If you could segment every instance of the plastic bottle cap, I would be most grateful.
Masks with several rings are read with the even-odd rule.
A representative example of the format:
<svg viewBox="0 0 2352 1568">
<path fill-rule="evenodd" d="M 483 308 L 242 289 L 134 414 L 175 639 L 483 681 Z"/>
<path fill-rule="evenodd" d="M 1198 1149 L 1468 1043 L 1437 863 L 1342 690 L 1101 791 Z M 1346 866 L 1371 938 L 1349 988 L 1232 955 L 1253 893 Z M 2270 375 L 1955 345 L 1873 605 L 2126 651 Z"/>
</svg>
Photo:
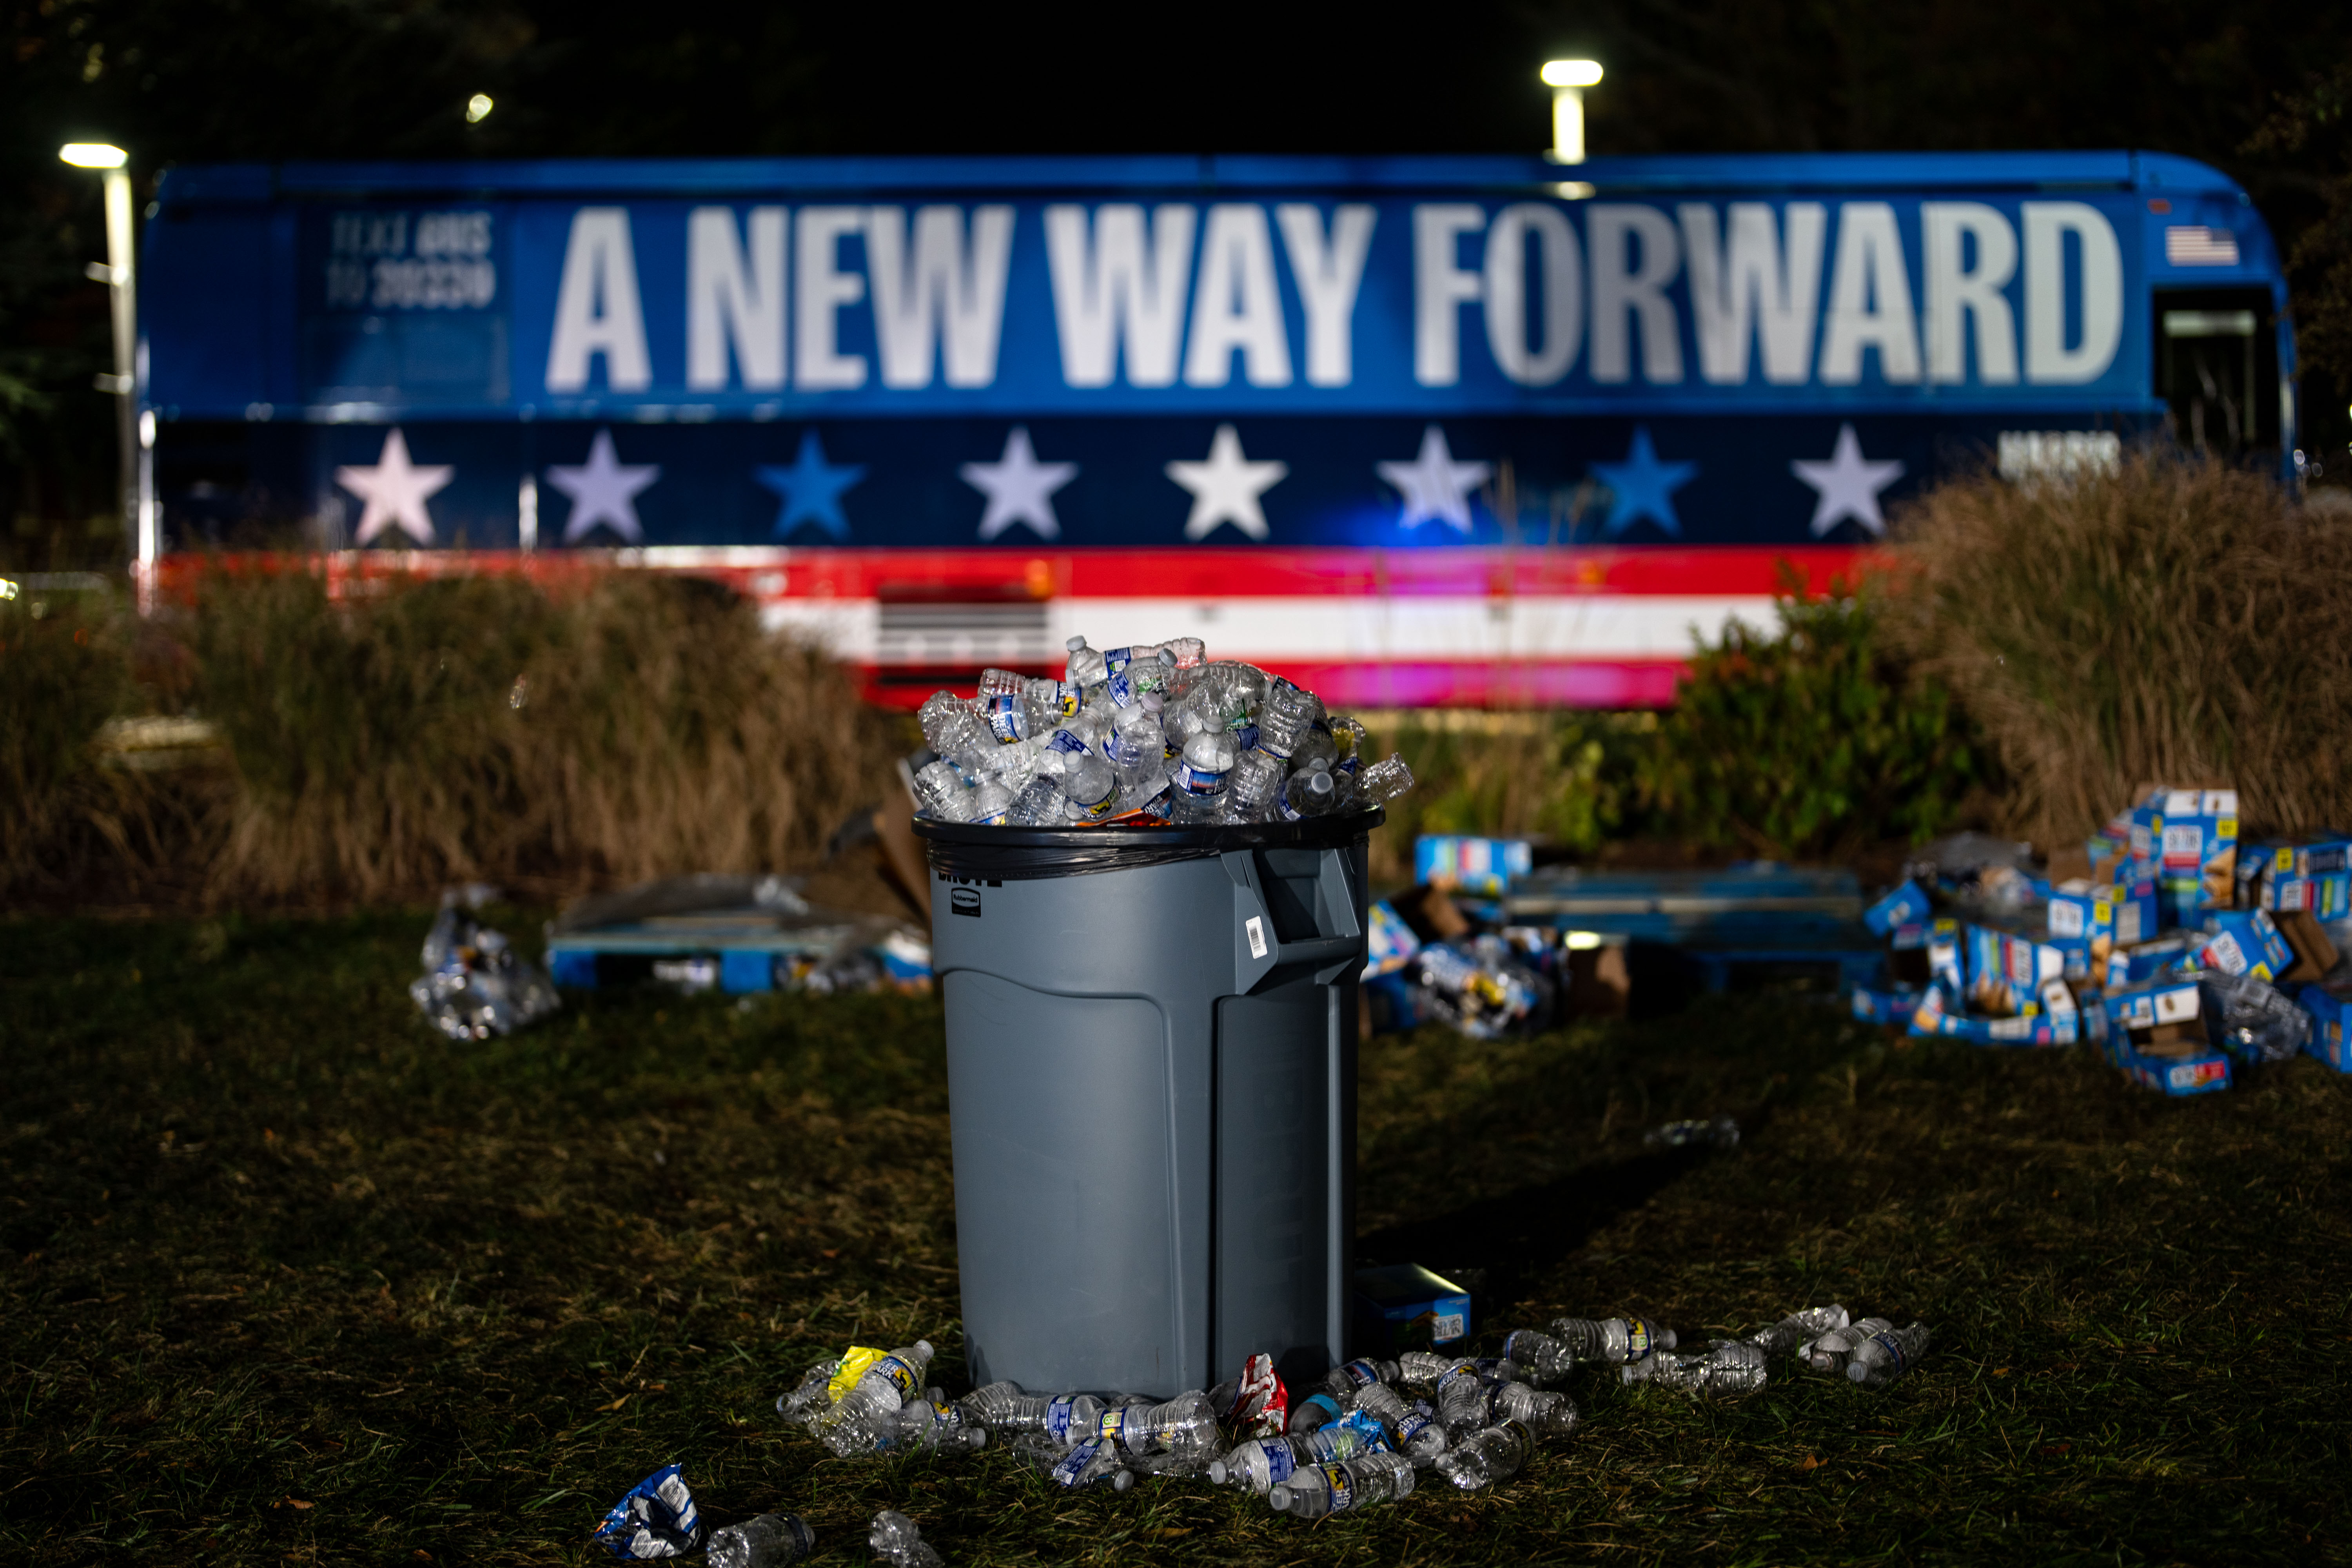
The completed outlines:
<svg viewBox="0 0 2352 1568">
<path fill-rule="evenodd" d="M 1291 1490 L 1286 1484 L 1276 1484 L 1269 1493 L 1269 1504 L 1277 1511 L 1287 1511 L 1293 1496 Z"/>
<path fill-rule="evenodd" d="M 1849 1380 L 1857 1383 L 1864 1382 L 1868 1374 L 1868 1368 L 1859 1362 L 1850 1362 L 1844 1370 Z"/>
<path fill-rule="evenodd" d="M 1223 1460 L 1220 1459 L 1213 1462 L 1209 1469 L 1209 1478 L 1213 1485 L 1225 1485 L 1229 1473 Z"/>
<path fill-rule="evenodd" d="M 1066 642 L 1066 648 L 1072 652 L 1079 651 L 1087 647 L 1086 637 L 1081 634 L 1068 638 Z"/>
</svg>

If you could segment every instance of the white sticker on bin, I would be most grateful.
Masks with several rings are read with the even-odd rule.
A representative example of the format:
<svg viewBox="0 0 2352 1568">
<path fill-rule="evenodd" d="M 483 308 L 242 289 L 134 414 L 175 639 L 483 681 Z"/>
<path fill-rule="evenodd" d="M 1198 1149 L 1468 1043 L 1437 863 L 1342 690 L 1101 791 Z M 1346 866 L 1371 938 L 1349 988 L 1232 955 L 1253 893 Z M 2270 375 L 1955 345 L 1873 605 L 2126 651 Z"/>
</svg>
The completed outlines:
<svg viewBox="0 0 2352 1568">
<path fill-rule="evenodd" d="M 1251 917 L 1244 923 L 1251 955 L 1255 959 L 1262 959 L 1266 956 L 1268 946 L 1262 917 Z"/>
</svg>

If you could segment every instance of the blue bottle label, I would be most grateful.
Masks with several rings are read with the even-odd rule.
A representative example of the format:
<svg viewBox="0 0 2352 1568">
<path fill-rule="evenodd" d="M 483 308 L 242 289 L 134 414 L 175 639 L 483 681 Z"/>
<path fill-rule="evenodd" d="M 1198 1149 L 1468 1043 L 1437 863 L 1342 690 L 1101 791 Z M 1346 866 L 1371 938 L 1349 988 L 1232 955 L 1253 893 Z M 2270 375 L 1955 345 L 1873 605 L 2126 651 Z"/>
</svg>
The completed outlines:
<svg viewBox="0 0 2352 1568">
<path fill-rule="evenodd" d="M 1134 685 L 1126 671 L 1122 669 L 1111 676 L 1107 683 L 1108 693 L 1114 704 L 1122 709 L 1133 706 L 1139 695 Z"/>
<path fill-rule="evenodd" d="M 1090 1438 L 1076 1445 L 1055 1465 L 1050 1477 L 1065 1488 L 1077 1485 L 1084 1471 L 1092 1464 L 1100 1447 L 1100 1440 Z"/>
<path fill-rule="evenodd" d="M 1085 755 L 1088 750 L 1087 743 L 1066 729 L 1057 729 L 1046 744 L 1048 750 L 1070 755 Z"/>
<path fill-rule="evenodd" d="M 1885 1351 L 1892 1364 L 1892 1372 L 1897 1375 L 1906 1369 L 1907 1363 L 1902 1347 L 1893 1332 L 1883 1332 L 1873 1337 L 1873 1341 Z"/>
<path fill-rule="evenodd" d="M 1001 743 L 1009 743 L 1026 739 L 1029 730 L 1027 710 L 1022 699 L 1018 695 L 1000 694 L 987 699 L 985 717 L 991 731 Z"/>
<path fill-rule="evenodd" d="M 1201 769 L 1181 761 L 1171 781 L 1173 787 L 1196 797 L 1209 797 L 1223 792 L 1227 776 L 1227 771 Z"/>
<path fill-rule="evenodd" d="M 1350 1477 L 1343 1465 L 1327 1464 L 1319 1468 L 1328 1488 L 1331 1499 L 1331 1511 L 1336 1512 L 1349 1509 L 1355 1501 L 1355 1492 Z"/>
<path fill-rule="evenodd" d="M 1244 722 L 1234 728 L 1237 748 L 1244 752 L 1257 747 L 1260 731 L 1259 726 L 1252 722 Z"/>
<path fill-rule="evenodd" d="M 1258 1446 L 1266 1459 L 1269 1485 L 1284 1482 L 1295 1473 L 1297 1467 L 1297 1457 L 1290 1444 L 1277 1439 L 1261 1440 Z"/>
<path fill-rule="evenodd" d="M 1073 1413 L 1073 1400 L 1067 1396 L 1052 1400 L 1046 1408 L 1044 1425 L 1045 1433 L 1058 1443 L 1069 1442 L 1070 1427 Z"/>
</svg>

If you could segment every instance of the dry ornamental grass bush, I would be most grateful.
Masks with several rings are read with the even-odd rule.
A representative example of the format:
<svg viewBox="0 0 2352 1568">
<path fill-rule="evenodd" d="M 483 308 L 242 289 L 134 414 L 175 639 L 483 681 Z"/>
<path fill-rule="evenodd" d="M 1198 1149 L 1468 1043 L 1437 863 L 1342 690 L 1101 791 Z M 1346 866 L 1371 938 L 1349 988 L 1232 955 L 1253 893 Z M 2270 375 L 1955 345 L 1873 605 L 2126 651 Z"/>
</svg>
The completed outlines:
<svg viewBox="0 0 2352 1568">
<path fill-rule="evenodd" d="M 2045 843 L 2083 837 L 2150 782 L 2235 782 L 2251 826 L 2289 833 L 2352 824 L 2352 531 L 2296 508 L 2271 479 L 2240 470 L 2144 453 L 2112 473 L 2016 486 L 1988 474 L 1932 490 L 1898 517 L 1895 580 L 1884 605 L 1888 636 L 1959 695 L 2014 784 L 2000 806 L 2005 826 Z"/>
<path fill-rule="evenodd" d="M 213 881 L 219 896 L 378 900 L 474 877 L 551 888 L 693 870 L 765 870 L 812 858 L 838 816 L 886 787 L 892 731 L 861 709 L 842 673 L 820 652 L 763 633 L 753 609 L 704 583 L 614 573 L 553 595 L 510 577 L 473 576 L 389 584 L 382 594 L 337 605 L 310 574 L 214 578 L 190 621 L 202 710 L 221 727 L 238 785 Z"/>
</svg>

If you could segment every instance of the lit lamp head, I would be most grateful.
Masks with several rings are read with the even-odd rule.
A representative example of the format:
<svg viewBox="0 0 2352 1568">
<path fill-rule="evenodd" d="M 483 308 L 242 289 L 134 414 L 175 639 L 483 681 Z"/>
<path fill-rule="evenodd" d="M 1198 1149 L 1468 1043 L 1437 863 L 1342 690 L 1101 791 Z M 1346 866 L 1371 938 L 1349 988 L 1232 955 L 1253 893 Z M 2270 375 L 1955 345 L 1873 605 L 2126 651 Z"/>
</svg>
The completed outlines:
<svg viewBox="0 0 2352 1568">
<path fill-rule="evenodd" d="M 77 167 L 103 170 L 121 169 L 127 163 L 127 153 L 110 144 L 74 142 L 60 147 L 58 155 L 63 162 Z"/>
<path fill-rule="evenodd" d="M 1563 59 L 1546 62 L 1540 71 L 1541 81 L 1553 89 L 1554 144 L 1551 154 L 1555 162 L 1578 164 L 1585 159 L 1582 90 L 1601 81 L 1604 71 L 1599 62 L 1588 59 Z"/>
</svg>

